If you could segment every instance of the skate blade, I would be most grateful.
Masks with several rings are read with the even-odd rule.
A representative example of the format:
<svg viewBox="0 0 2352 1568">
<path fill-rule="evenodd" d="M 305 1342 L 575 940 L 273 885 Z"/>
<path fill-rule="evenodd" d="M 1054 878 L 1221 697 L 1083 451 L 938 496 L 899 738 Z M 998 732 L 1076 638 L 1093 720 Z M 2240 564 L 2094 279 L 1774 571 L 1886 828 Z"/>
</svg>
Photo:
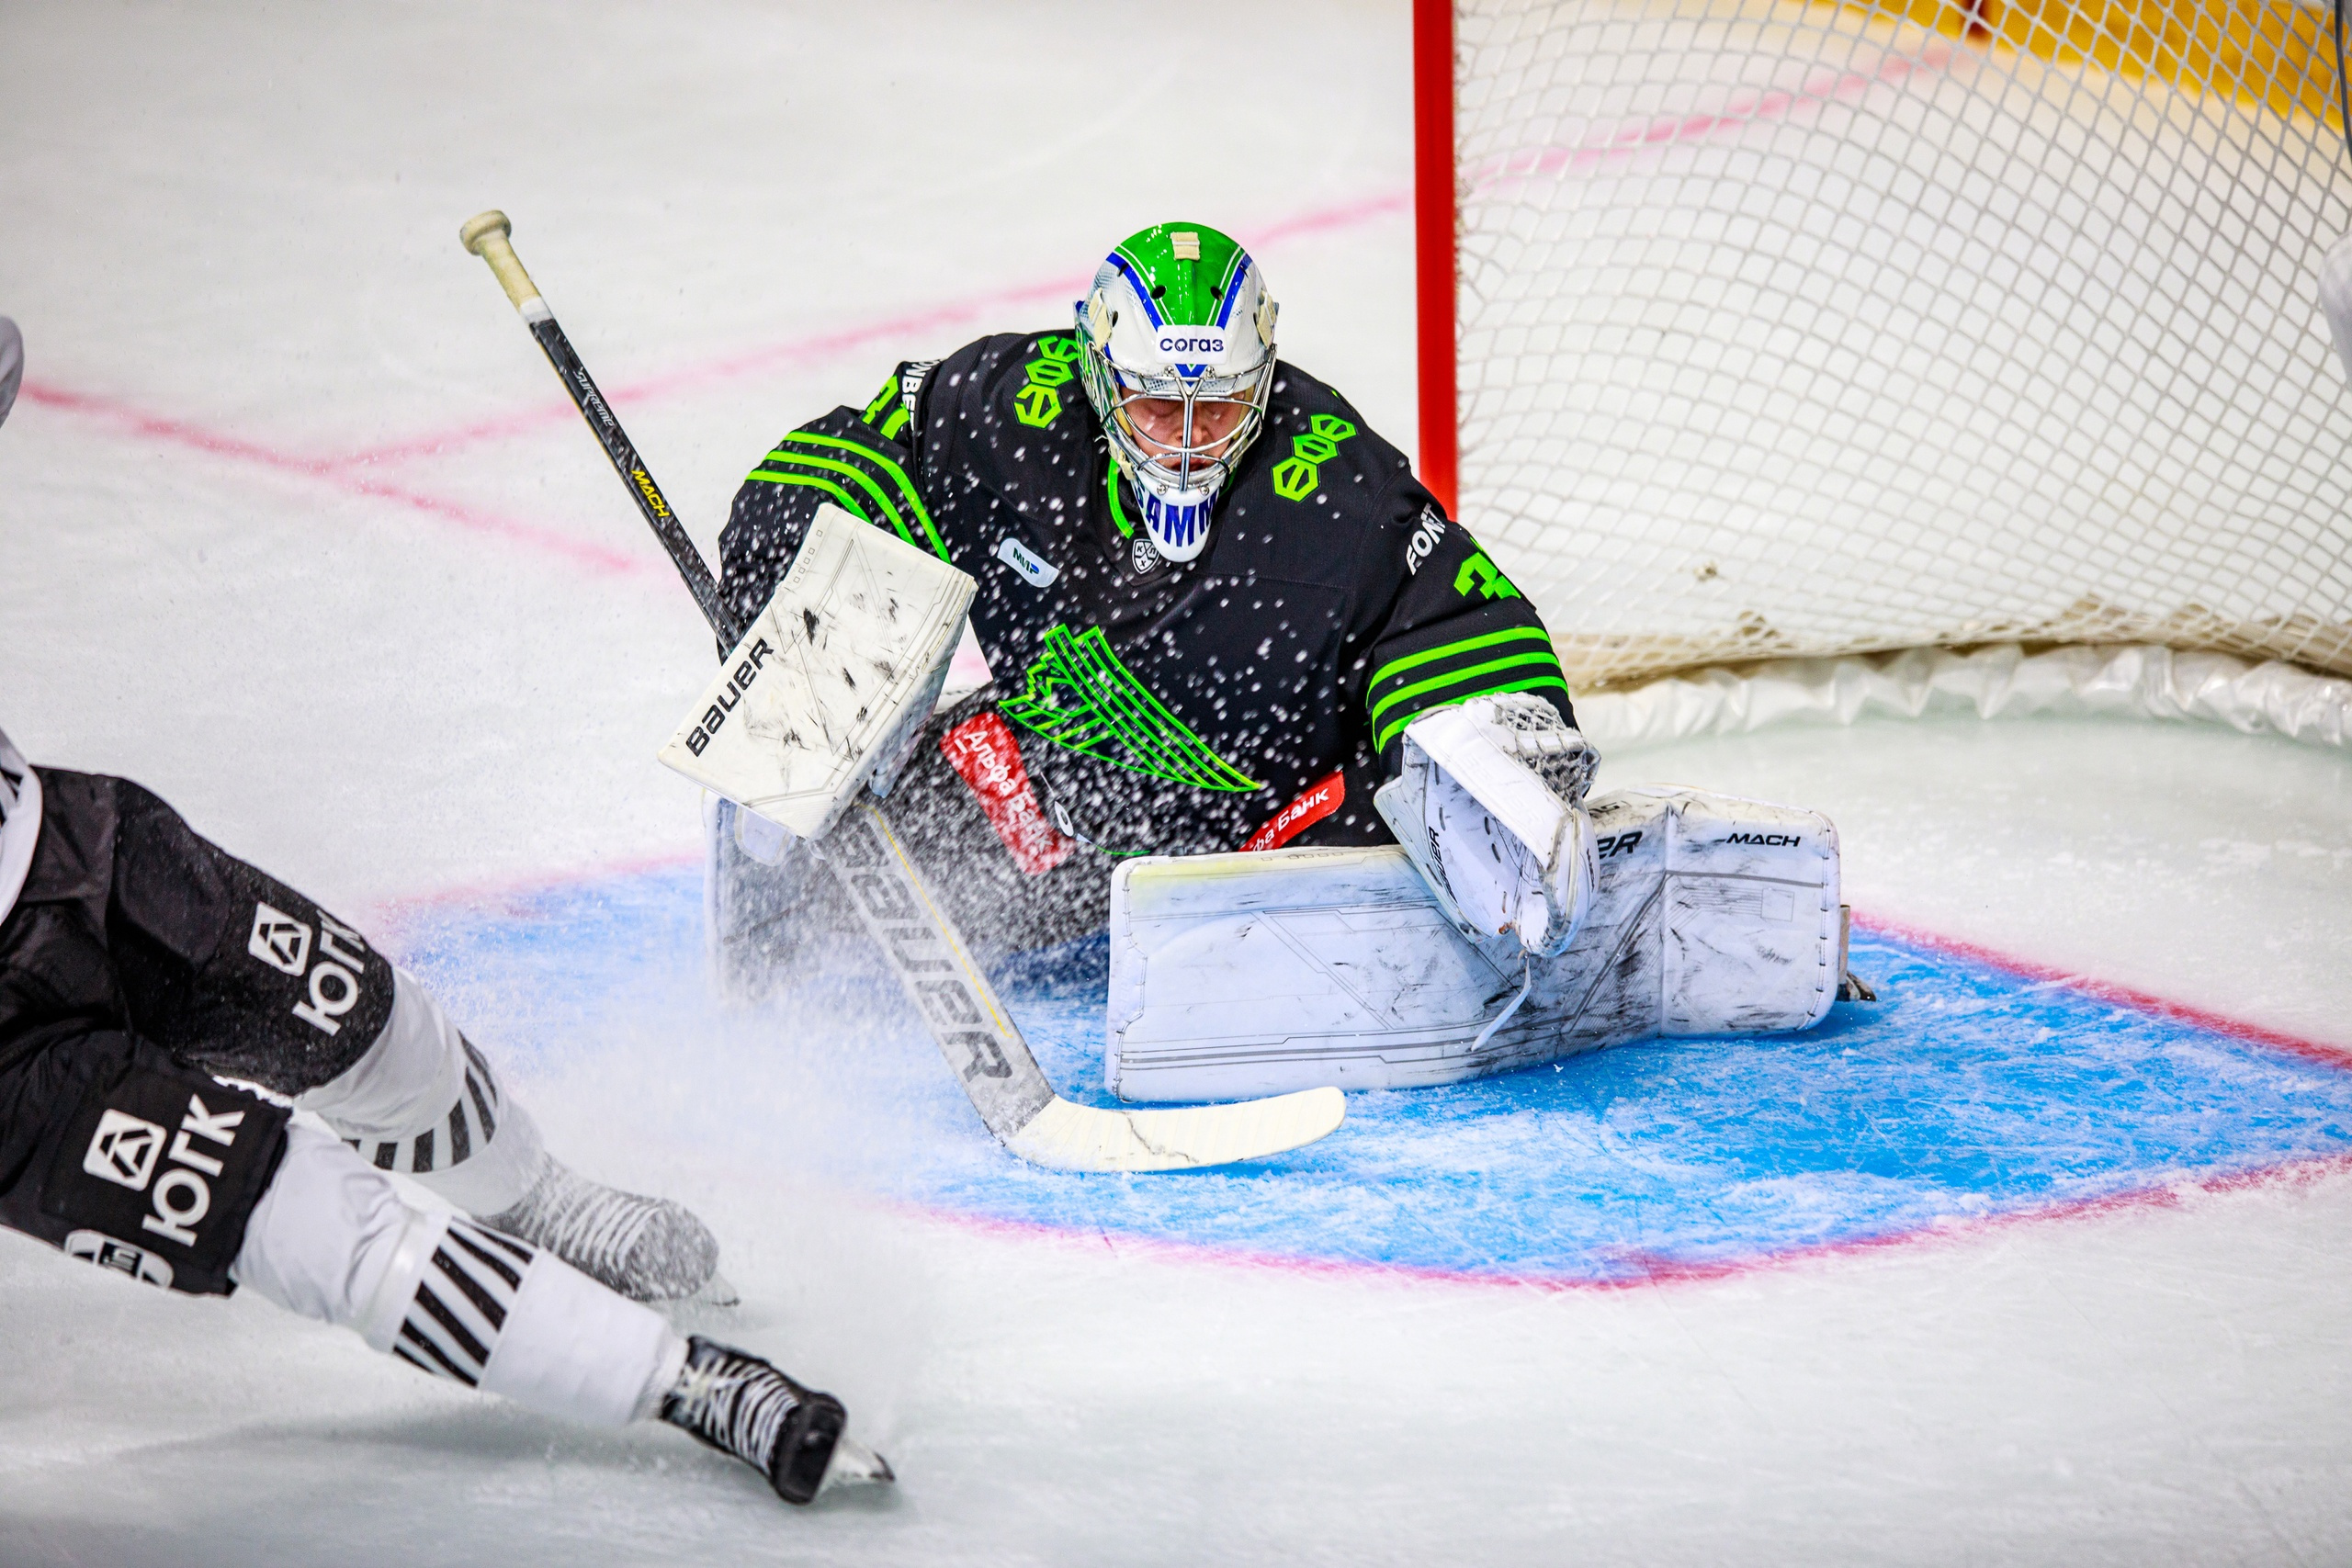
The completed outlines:
<svg viewBox="0 0 2352 1568">
<path fill-rule="evenodd" d="M 680 1300 L 680 1304 L 689 1306 L 731 1308 L 741 1304 L 741 1294 L 723 1274 L 714 1271 L 700 1288 Z"/>
<path fill-rule="evenodd" d="M 826 1471 L 819 1487 L 820 1495 L 840 1485 L 895 1483 L 895 1473 L 887 1461 L 881 1455 L 843 1435 L 837 1439 Z"/>
</svg>

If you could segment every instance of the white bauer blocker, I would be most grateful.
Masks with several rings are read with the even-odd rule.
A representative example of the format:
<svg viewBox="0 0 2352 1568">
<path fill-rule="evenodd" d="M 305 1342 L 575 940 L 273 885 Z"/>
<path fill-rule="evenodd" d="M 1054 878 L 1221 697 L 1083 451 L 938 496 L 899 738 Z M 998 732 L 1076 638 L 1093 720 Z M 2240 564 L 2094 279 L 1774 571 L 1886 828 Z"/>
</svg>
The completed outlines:
<svg viewBox="0 0 2352 1568">
<path fill-rule="evenodd" d="M 1619 790 L 1587 802 L 1600 870 L 1589 913 L 1559 956 L 1529 958 L 1515 937 L 1465 938 L 1443 911 L 1401 849 L 1391 846 L 1138 859 L 1121 865 L 1114 878 L 1106 1085 L 1124 1100 L 1204 1101 L 1329 1086 L 1354 1090 L 1452 1083 L 1645 1037 L 1803 1030 L 1826 1016 L 1845 973 L 1838 835 L 1829 819 L 1815 812 L 1673 787 Z"/>
</svg>

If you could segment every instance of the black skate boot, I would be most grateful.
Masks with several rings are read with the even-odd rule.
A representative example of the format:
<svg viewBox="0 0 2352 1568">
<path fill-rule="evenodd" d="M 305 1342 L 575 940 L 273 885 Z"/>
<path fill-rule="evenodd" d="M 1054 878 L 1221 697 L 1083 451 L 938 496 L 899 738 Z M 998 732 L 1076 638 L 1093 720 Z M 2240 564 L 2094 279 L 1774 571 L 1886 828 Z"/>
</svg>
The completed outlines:
<svg viewBox="0 0 2352 1568">
<path fill-rule="evenodd" d="M 804 1388 L 761 1358 L 693 1336 L 678 1384 L 664 1399 L 660 1416 L 713 1448 L 741 1459 L 766 1474 L 777 1495 L 789 1504 L 807 1505 L 829 1485 L 857 1482 L 887 1483 L 896 1479 L 886 1460 L 844 1437 L 845 1409 L 833 1396 Z"/>
</svg>

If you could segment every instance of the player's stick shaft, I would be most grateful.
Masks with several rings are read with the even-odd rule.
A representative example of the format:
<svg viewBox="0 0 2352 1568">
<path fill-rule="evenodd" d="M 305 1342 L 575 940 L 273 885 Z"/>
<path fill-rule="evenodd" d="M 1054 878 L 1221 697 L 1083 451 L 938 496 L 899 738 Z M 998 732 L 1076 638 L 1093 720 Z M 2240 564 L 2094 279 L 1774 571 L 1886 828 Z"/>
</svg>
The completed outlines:
<svg viewBox="0 0 2352 1568">
<path fill-rule="evenodd" d="M 622 477 L 640 512 L 666 550 L 717 636 L 722 650 L 734 648 L 741 631 L 724 604 L 709 570 L 516 255 L 511 242 L 511 223 L 503 212 L 491 209 L 462 224 L 458 236 L 469 251 L 484 258 L 594 433 L 616 472 Z"/>
</svg>

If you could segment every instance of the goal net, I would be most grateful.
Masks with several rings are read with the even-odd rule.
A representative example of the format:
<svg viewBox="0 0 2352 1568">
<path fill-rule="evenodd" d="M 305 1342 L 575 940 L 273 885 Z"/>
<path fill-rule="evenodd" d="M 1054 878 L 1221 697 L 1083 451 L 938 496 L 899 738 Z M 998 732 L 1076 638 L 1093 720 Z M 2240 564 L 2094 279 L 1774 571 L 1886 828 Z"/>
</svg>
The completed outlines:
<svg viewBox="0 0 2352 1568">
<path fill-rule="evenodd" d="M 2331 14 L 2285 3 L 2077 4 L 1789 4 L 1758 0 L 1461 0 L 1451 9 L 1458 511 L 1544 610 L 1575 685 L 1610 685 L 1699 665 L 1931 646 L 2146 641 L 2352 674 L 2352 403 L 2313 291 L 2321 253 L 2352 228 L 2352 166 L 2340 132 Z M 1424 311 L 1433 240 L 1423 202 Z"/>
</svg>

